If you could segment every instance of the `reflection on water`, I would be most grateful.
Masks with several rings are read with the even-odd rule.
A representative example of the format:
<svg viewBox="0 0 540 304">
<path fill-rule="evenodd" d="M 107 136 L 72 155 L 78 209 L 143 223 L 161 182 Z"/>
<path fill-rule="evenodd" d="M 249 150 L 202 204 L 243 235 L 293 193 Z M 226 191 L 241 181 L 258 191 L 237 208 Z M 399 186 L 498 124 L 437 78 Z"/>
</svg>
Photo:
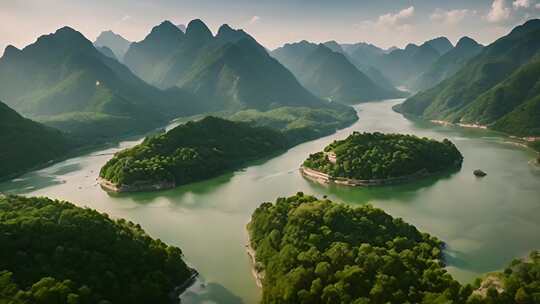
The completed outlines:
<svg viewBox="0 0 540 304">
<path fill-rule="evenodd" d="M 327 195 L 332 199 L 354 205 L 369 203 L 409 222 L 446 242 L 448 247 L 445 252 L 449 266 L 448 270 L 459 280 L 466 282 L 485 272 L 500 269 L 515 257 L 525 256 L 530 250 L 540 248 L 540 171 L 528 162 L 536 155 L 533 151 L 508 143 L 508 139 L 495 132 L 436 125 L 420 120 L 408 120 L 390 109 L 398 100 L 363 104 L 357 107 L 360 120 L 351 127 L 330 136 L 299 145 L 273 158 L 253 163 L 243 169 L 205 181 L 159 192 L 113 195 L 108 195 L 97 186 L 96 181 L 100 167 L 119 149 L 133 145 L 136 141 L 124 142 L 115 147 L 74 158 L 42 170 L 30 173 L 17 180 L 0 184 L 0 191 L 45 196 L 68 200 L 80 205 L 91 207 L 115 217 L 122 217 L 141 224 L 149 234 L 182 249 L 189 264 L 196 268 L 204 278 L 205 288 L 195 286 L 186 293 L 192 303 L 255 303 L 261 296 L 251 275 L 249 260 L 245 252 L 246 233 L 245 226 L 255 208 L 261 203 L 301 191 L 320 196 Z M 320 185 L 304 179 L 298 172 L 299 166 L 309 154 L 318 151 L 334 140 L 347 137 L 353 131 L 374 131 L 407 133 L 439 139 L 448 138 L 454 142 L 465 157 L 462 168 L 459 172 L 430 178 L 408 184 L 377 188 L 350 188 Z M 476 169 L 482 169 L 489 175 L 479 180 L 471 172 Z"/>
</svg>

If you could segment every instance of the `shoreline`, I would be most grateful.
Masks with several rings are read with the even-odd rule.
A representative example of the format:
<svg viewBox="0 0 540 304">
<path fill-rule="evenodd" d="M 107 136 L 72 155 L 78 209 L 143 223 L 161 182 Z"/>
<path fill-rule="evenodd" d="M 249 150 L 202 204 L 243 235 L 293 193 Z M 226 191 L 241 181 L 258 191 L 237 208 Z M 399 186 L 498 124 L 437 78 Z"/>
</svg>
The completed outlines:
<svg viewBox="0 0 540 304">
<path fill-rule="evenodd" d="M 153 191 L 157 191 L 171 189 L 176 187 L 176 184 L 173 182 L 164 182 L 149 184 L 151 183 L 141 183 L 137 185 L 119 185 L 101 177 L 98 177 L 97 181 L 101 188 L 107 192 L 114 193 L 127 193 L 134 192 Z"/>
<path fill-rule="evenodd" d="M 405 183 L 410 182 L 431 176 L 442 173 L 447 170 L 431 173 L 424 169 L 410 175 L 399 177 L 383 179 L 360 180 L 342 177 L 334 177 L 322 172 L 306 167 L 302 165 L 299 169 L 302 176 L 308 179 L 324 185 L 331 184 L 342 185 L 352 187 L 368 187 L 385 186 Z M 452 168 L 448 169 L 452 171 Z M 460 168 L 461 166 L 455 168 Z"/>
<path fill-rule="evenodd" d="M 264 278 L 264 271 L 259 271 L 257 270 L 258 264 L 256 260 L 256 252 L 251 245 L 251 241 L 250 239 L 249 232 L 246 227 L 247 237 L 247 242 L 245 246 L 247 255 L 248 255 L 252 266 L 251 268 L 251 272 L 256 281 L 256 283 L 257 287 L 262 289 L 264 287 L 263 286 L 262 282 Z"/>
</svg>

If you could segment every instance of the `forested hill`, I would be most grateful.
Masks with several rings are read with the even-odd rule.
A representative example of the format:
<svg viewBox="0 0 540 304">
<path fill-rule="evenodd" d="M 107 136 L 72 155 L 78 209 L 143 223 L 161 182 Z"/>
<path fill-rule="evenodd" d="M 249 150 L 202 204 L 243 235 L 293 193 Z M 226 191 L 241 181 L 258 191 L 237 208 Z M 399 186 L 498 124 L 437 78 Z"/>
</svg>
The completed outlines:
<svg viewBox="0 0 540 304">
<path fill-rule="evenodd" d="M 255 268 L 262 276 L 263 293 L 261 303 L 320 304 L 348 303 L 363 304 L 373 303 L 474 304 L 529 304 L 540 303 L 540 253 L 532 252 L 528 258 L 516 259 L 502 272 L 489 273 L 484 279 L 477 279 L 473 285 L 461 285 L 446 272 L 442 253 L 444 243 L 398 218 L 394 218 L 383 211 L 368 205 L 353 207 L 299 193 L 292 197 L 280 198 L 274 203 L 264 203 L 255 210 L 247 227 L 250 239 L 249 245 L 255 250 Z"/>
<path fill-rule="evenodd" d="M 418 174 L 430 174 L 460 168 L 463 157 L 454 144 L 446 139 L 441 142 L 435 140 L 408 135 L 375 133 L 361 133 L 355 132 L 344 140 L 336 141 L 325 147 L 324 152 L 312 153 L 302 166 L 333 176 L 360 180 L 389 179 Z M 328 153 L 333 153 L 336 157 L 335 163 L 329 160 Z"/>
<path fill-rule="evenodd" d="M 2 246 L 0 253 L 0 303 L 19 304 L 89 304 L 104 303 L 127 304 L 170 303 L 174 288 L 188 284 L 195 272 L 184 263 L 180 248 L 169 246 L 148 236 L 139 225 L 122 219 L 114 220 L 93 210 L 80 208 L 70 203 L 42 198 L 27 198 L 15 196 L 0 196 L 0 242 Z"/>
<path fill-rule="evenodd" d="M 59 158 L 63 156 L 77 145 L 74 139 L 68 137 L 60 131 L 40 124 L 23 117 L 0 101 L 0 180 L 22 173 L 26 170 Z"/>
<path fill-rule="evenodd" d="M 477 56 L 468 61 L 467 65 L 454 75 L 433 88 L 415 95 L 396 108 L 400 112 L 422 116 L 428 119 L 445 120 L 450 122 L 485 125 L 517 136 L 540 136 L 540 71 L 538 63 L 540 58 L 540 19 L 534 19 L 529 21 L 513 30 L 506 36 L 499 39 L 487 47 Z"/>
<path fill-rule="evenodd" d="M 119 152 L 105 164 L 100 173 L 100 177 L 119 186 L 124 186 L 133 191 L 147 190 L 154 186 L 165 185 L 169 187 L 188 183 L 212 177 L 252 160 L 265 157 L 289 147 L 286 137 L 280 132 L 265 127 L 254 127 L 247 123 L 230 121 L 214 117 L 207 117 L 199 121 L 191 121 L 162 134 L 146 138 L 144 142 L 132 148 Z"/>
<path fill-rule="evenodd" d="M 455 303 L 462 303 L 470 291 L 464 289 L 445 271 L 442 259 L 442 242 L 404 222 L 368 205 L 355 208 L 299 193 L 295 196 L 278 199 L 275 204 L 265 203 L 256 209 L 248 226 L 251 246 L 256 250 L 257 269 L 264 272 L 262 303 Z"/>
</svg>

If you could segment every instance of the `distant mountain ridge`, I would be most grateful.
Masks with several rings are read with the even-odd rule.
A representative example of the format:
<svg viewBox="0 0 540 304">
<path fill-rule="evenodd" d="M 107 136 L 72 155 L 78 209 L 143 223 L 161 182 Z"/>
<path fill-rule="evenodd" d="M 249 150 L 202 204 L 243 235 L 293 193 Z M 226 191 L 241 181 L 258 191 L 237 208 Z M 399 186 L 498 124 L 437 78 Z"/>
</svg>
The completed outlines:
<svg viewBox="0 0 540 304">
<path fill-rule="evenodd" d="M 385 82 L 387 87 L 390 83 L 394 86 L 402 86 L 413 80 L 428 69 L 438 58 L 450 51 L 453 47 L 452 43 L 445 37 L 440 37 L 426 41 L 421 45 L 410 43 L 404 49 L 400 49 L 393 47 L 386 50 L 369 43 L 343 44 L 339 45 L 358 68 L 367 73 L 370 67 L 374 68 L 378 71 L 370 78 L 374 79 L 378 75 L 383 77 L 389 80 L 381 82 L 381 87 Z"/>
<path fill-rule="evenodd" d="M 289 69 L 306 88 L 316 95 L 327 99 L 347 104 L 351 104 L 363 101 L 382 99 L 396 98 L 400 96 L 400 92 L 394 89 L 386 89 L 379 86 L 351 63 L 343 53 L 333 51 L 324 44 L 316 44 L 305 41 L 302 41 L 297 43 L 287 44 L 280 48 L 274 50 L 271 54 Z M 332 44 L 330 45 L 339 51 L 338 44 Z"/>
<path fill-rule="evenodd" d="M 479 55 L 469 60 L 465 66 L 451 77 L 430 89 L 419 93 L 412 97 L 396 108 L 400 112 L 422 116 L 428 119 L 434 119 L 469 124 L 488 125 L 494 129 L 520 136 L 540 136 L 540 38 L 540 19 L 533 19 L 515 28 L 507 35 L 499 39 L 482 50 Z"/>
<path fill-rule="evenodd" d="M 411 81 L 408 86 L 410 89 L 417 91 L 425 90 L 430 88 L 456 73 L 460 69 L 464 66 L 469 59 L 475 57 L 482 49 L 484 47 L 469 37 L 463 37 L 458 42 L 454 48 L 448 51 L 438 59 L 433 64 L 427 71 L 423 73 L 417 78 Z"/>
<path fill-rule="evenodd" d="M 120 61 L 122 61 L 125 54 L 131 43 L 130 41 L 124 38 L 120 35 L 113 32 L 109 30 L 110 31 L 105 31 L 100 33 L 100 34 L 96 39 L 94 43 L 95 47 L 106 47 L 110 49 L 114 54 L 116 58 Z"/>
</svg>

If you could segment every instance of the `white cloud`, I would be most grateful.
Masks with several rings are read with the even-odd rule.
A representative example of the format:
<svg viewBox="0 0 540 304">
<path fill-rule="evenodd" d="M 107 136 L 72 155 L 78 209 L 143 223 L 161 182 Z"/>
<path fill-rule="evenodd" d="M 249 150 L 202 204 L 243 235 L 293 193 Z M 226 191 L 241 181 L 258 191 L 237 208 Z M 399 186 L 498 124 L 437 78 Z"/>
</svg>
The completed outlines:
<svg viewBox="0 0 540 304">
<path fill-rule="evenodd" d="M 490 10 L 486 16 L 486 19 L 490 22 L 497 23 L 495 22 L 500 22 L 506 20 L 510 18 L 511 9 L 506 5 L 506 1 L 504 0 L 493 0 L 493 2 Z"/>
<path fill-rule="evenodd" d="M 360 30 L 393 31 L 408 32 L 412 30 L 413 26 L 408 23 L 409 19 L 413 17 L 416 9 L 412 6 L 393 14 L 390 13 L 379 16 L 376 20 L 370 20 L 361 22 L 359 26 Z"/>
<path fill-rule="evenodd" d="M 528 8 L 532 5 L 531 4 L 530 0 L 514 0 L 512 4 L 515 9 L 524 8 Z"/>
<path fill-rule="evenodd" d="M 463 20 L 466 16 L 470 15 L 474 15 L 474 12 L 472 12 L 467 9 L 460 9 L 450 10 L 446 11 L 441 9 L 436 9 L 435 11 L 430 17 L 431 20 L 437 22 L 442 22 L 449 25 L 453 25 L 457 24 Z"/>
<path fill-rule="evenodd" d="M 132 18 L 130 17 L 132 16 L 127 15 L 124 15 L 121 19 L 120 21 L 123 22 L 127 21 Z"/>
<path fill-rule="evenodd" d="M 395 14 L 387 13 L 389 14 L 382 15 L 378 17 L 377 24 L 383 26 L 394 26 L 398 25 L 404 21 L 414 16 L 415 8 L 412 6 L 402 10 Z"/>
<path fill-rule="evenodd" d="M 247 22 L 250 24 L 254 24 L 260 21 L 261 18 L 260 17 L 255 15 L 256 16 L 251 17 L 249 21 Z"/>
</svg>

